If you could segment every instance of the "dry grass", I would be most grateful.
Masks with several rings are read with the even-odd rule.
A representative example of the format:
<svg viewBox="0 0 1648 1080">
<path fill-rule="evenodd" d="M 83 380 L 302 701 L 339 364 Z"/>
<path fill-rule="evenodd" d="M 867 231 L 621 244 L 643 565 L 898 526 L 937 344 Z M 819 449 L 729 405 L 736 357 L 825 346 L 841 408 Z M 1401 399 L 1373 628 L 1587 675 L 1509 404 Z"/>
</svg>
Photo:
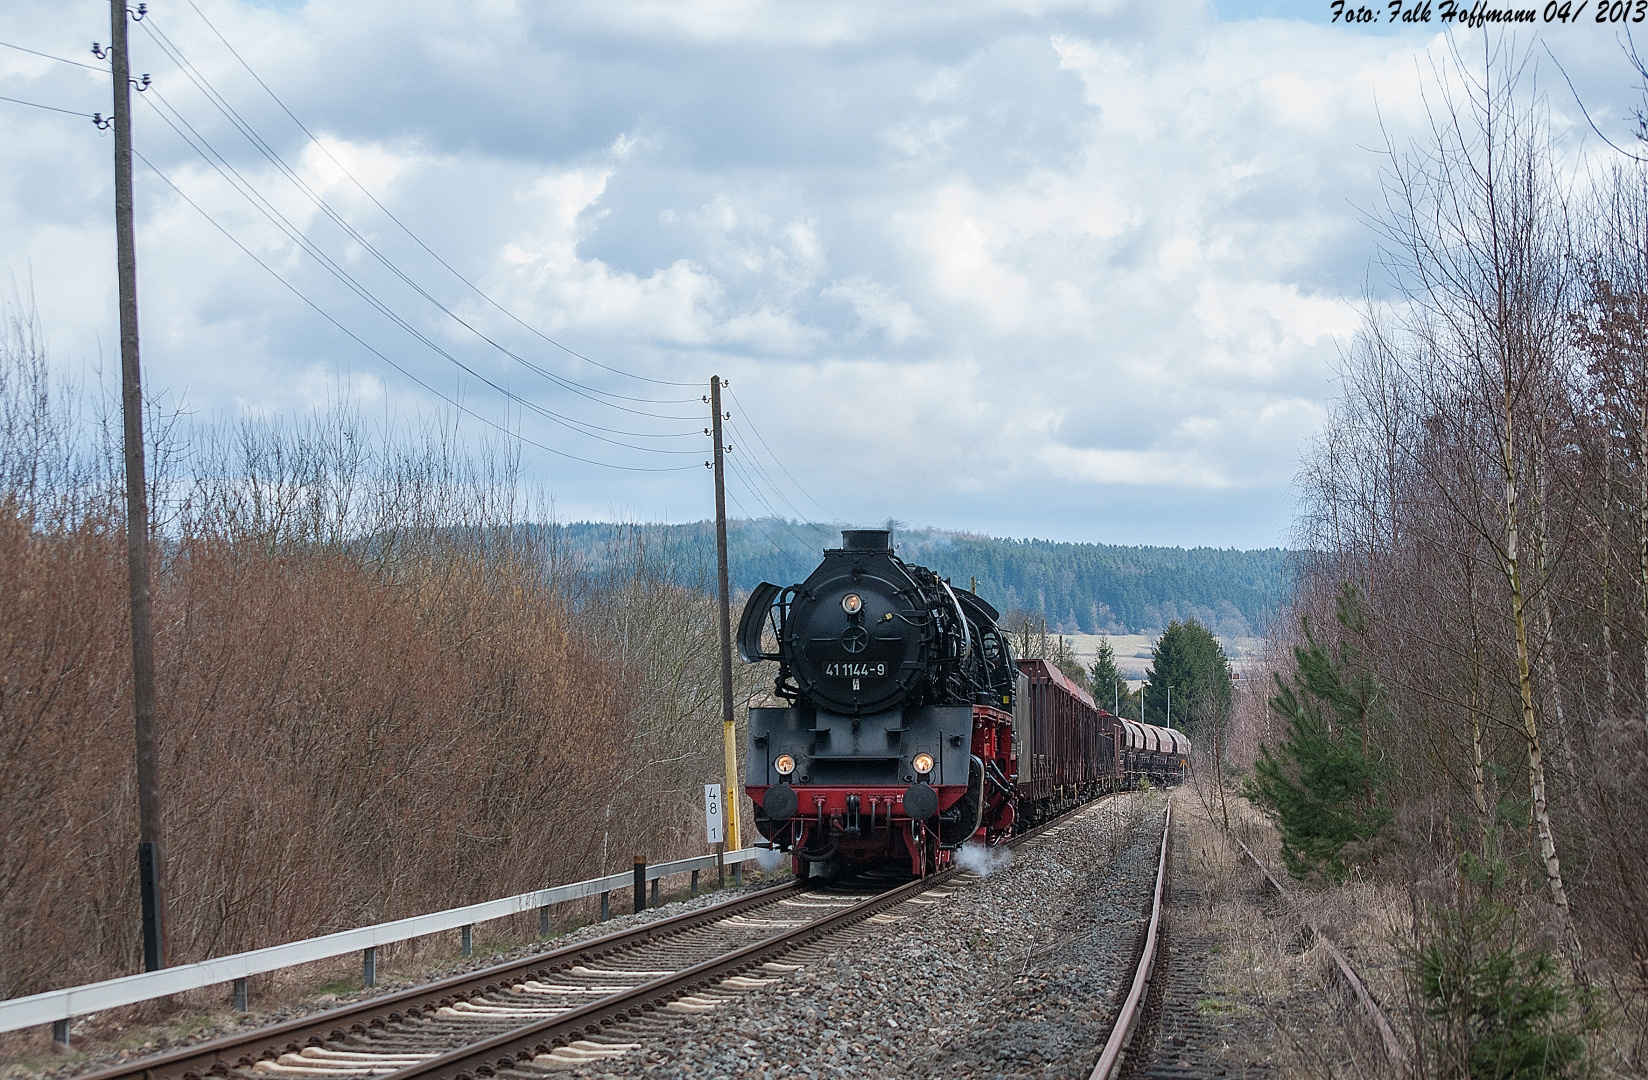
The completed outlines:
<svg viewBox="0 0 1648 1080">
<path fill-rule="evenodd" d="M 1201 906 L 1185 915 L 1183 934 L 1212 936 L 1222 942 L 1218 961 L 1210 968 L 1210 989 L 1238 997 L 1269 1025 L 1281 1075 L 1323 1077 L 1396 1076 L 1356 1001 L 1347 994 L 1324 948 L 1301 928 L 1308 920 L 1347 956 L 1411 1054 L 1421 1022 L 1404 958 L 1415 941 L 1414 894 L 1404 883 L 1377 875 L 1355 873 L 1341 885 L 1312 889 L 1288 879 L 1280 867 L 1277 832 L 1244 798 L 1226 795 L 1232 829 L 1290 890 L 1290 903 L 1284 906 L 1222 827 L 1220 807 L 1209 783 L 1189 783 L 1180 799 L 1180 867 L 1200 892 Z M 1640 1018 L 1648 1013 L 1648 1002 L 1621 979 L 1610 985 L 1598 983 L 1604 1025 L 1588 1039 L 1590 1062 L 1597 1076 L 1640 1077 L 1632 1062 L 1644 1035 Z M 1599 960 L 1591 971 L 1606 971 Z"/>
<path fill-rule="evenodd" d="M 162 792 L 167 822 L 167 952 L 173 965 L 576 880 L 624 868 L 636 852 L 656 861 L 704 851 L 700 783 L 720 776 L 720 730 L 712 602 L 661 553 L 622 543 L 600 569 L 570 564 L 523 524 L 528 509 L 507 447 L 467 452 L 449 424 L 376 427 L 346 408 L 296 424 L 251 421 L 194 428 L 154 423 L 154 553 Z M 132 973 L 140 968 L 131 690 L 121 486 L 109 432 L 50 381 L 33 324 L 14 324 L 0 339 L 0 821 L 0 998 Z M 357 959 L 254 978 L 252 995 L 272 1003 L 321 985 L 358 980 Z M 115 1026 L 224 1007 L 226 986 L 102 1019 L 108 1039 L 123 1038 Z M 425 965 L 456 949 L 456 936 L 384 950 L 384 968 Z M 536 938 L 533 915 L 484 927 L 482 948 Z M 0 1037 L 0 1059 L 46 1053 L 44 1031 Z"/>
<path fill-rule="evenodd" d="M 1191 783 L 1179 798 L 1179 870 L 1200 894 L 1196 908 L 1176 911 L 1174 933 L 1182 937 L 1208 936 L 1219 944 L 1207 974 L 1210 1001 L 1241 1003 L 1235 1007 L 1262 1021 L 1271 1036 L 1266 1050 L 1283 1077 L 1366 1077 L 1395 1076 L 1365 1018 L 1341 986 L 1326 950 L 1302 928 L 1301 915 L 1346 934 L 1333 939 L 1350 957 L 1377 999 L 1388 1005 L 1402 1001 L 1398 954 L 1388 929 L 1400 911 L 1388 887 L 1354 883 L 1316 894 L 1296 911 L 1282 906 L 1261 875 L 1222 828 L 1222 812 L 1207 783 Z M 1274 849 L 1268 826 L 1242 799 L 1226 797 L 1233 832 L 1258 853 Z"/>
</svg>

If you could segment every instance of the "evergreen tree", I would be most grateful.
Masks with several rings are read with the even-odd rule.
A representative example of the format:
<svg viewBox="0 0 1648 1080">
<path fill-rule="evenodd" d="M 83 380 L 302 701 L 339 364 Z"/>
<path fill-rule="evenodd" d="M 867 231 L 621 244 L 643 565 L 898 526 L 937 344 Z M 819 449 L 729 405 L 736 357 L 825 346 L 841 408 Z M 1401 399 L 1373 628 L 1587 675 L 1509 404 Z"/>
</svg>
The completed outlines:
<svg viewBox="0 0 1648 1080">
<path fill-rule="evenodd" d="M 1431 905 L 1419 944 L 1407 952 L 1408 972 L 1423 1004 L 1422 1034 L 1435 1075 L 1446 1080 L 1521 1080 L 1586 1075 L 1584 1034 L 1602 1028 L 1601 1015 L 1595 1011 L 1593 995 L 1561 978 L 1548 946 L 1522 928 L 1505 861 L 1497 857 L 1482 859 L 1467 851 L 1461 855 L 1459 878 L 1452 904 Z M 1490 845 L 1497 847 L 1498 822 Z"/>
<path fill-rule="evenodd" d="M 1232 699 L 1232 681 L 1228 660 L 1221 645 L 1208 628 L 1195 619 L 1171 622 L 1153 648 L 1151 668 L 1147 672 L 1148 683 L 1144 688 L 1144 717 L 1147 722 L 1165 726 L 1169 718 L 1169 687 L 1171 691 L 1171 718 L 1173 727 L 1192 733 L 1202 726 L 1220 722 L 1228 714 Z"/>
<path fill-rule="evenodd" d="M 1116 666 L 1114 649 L 1108 637 L 1100 638 L 1096 657 L 1088 674 L 1096 703 L 1105 710 L 1115 712 L 1119 715 L 1128 715 L 1127 702 L 1131 695 L 1127 683 Z"/>
<path fill-rule="evenodd" d="M 1390 772 L 1374 750 L 1389 714 L 1388 699 L 1370 664 L 1349 639 L 1331 650 L 1315 639 L 1306 620 L 1302 622 L 1308 644 L 1294 647 L 1296 669 L 1291 687 L 1276 674 L 1277 693 L 1269 700 L 1270 708 L 1287 723 L 1288 736 L 1278 748 L 1263 747 L 1253 775 L 1245 785 L 1247 795 L 1275 822 L 1281 834 L 1281 854 L 1290 874 L 1299 879 L 1318 877 L 1335 882 L 1346 873 L 1346 849 L 1370 845 L 1392 817 L 1384 789 Z M 1366 625 L 1361 597 L 1347 585 L 1337 604 L 1337 620 L 1352 637 L 1362 634 Z"/>
</svg>

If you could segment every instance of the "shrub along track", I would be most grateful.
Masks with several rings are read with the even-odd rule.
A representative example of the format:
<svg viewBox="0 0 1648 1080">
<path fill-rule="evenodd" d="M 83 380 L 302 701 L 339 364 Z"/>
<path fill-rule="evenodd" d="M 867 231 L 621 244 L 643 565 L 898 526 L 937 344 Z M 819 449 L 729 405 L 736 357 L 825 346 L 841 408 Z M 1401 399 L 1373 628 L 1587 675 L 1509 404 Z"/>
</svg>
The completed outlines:
<svg viewBox="0 0 1648 1080">
<path fill-rule="evenodd" d="M 958 871 L 953 869 L 865 896 L 865 885 L 813 886 L 786 884 L 543 954 L 360 1002 L 349 1006 L 93 1073 L 86 1080 L 203 1080 L 207 1077 L 362 1077 L 395 1074 L 401 1080 L 474 1079 L 504 1068 L 563 1067 L 626 1053 L 633 1045 L 599 1037 L 603 1027 L 634 1021 L 657 1010 L 687 1014 L 712 1010 L 723 995 L 762 988 L 797 966 L 773 962 L 781 954 L 877 916 L 949 881 Z M 1014 839 L 1015 845 L 1062 826 L 1062 817 Z"/>
</svg>

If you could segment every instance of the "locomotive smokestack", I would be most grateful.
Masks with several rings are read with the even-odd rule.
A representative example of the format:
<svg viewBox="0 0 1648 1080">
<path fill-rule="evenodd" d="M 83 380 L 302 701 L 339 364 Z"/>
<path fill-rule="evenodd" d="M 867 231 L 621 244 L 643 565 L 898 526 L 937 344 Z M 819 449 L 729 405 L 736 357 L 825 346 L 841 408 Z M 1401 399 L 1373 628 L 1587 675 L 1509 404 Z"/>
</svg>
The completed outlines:
<svg viewBox="0 0 1648 1080">
<path fill-rule="evenodd" d="M 849 551 L 867 551 L 892 552 L 891 530 L 878 530 L 867 529 L 863 530 L 842 530 L 843 549 Z"/>
</svg>

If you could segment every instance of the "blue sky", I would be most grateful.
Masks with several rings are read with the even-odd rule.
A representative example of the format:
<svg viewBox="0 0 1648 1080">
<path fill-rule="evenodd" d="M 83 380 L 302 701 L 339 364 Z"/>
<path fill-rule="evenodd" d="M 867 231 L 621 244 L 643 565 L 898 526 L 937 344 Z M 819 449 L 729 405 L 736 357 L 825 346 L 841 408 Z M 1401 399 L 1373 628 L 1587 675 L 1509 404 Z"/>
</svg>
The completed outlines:
<svg viewBox="0 0 1648 1080">
<path fill-rule="evenodd" d="M 1359 299 L 1384 292 L 1369 215 L 1380 199 L 1380 147 L 1423 126 L 1425 87 L 1452 45 L 1480 53 L 1481 31 L 1330 25 L 1328 4 L 1274 0 L 1041 0 L 887 4 L 438 2 L 158 0 L 132 36 L 135 69 L 156 81 L 136 107 L 137 174 L 140 281 L 147 384 L 204 417 L 303 414 L 344 396 L 376 415 L 406 418 L 462 403 L 460 430 L 479 440 L 500 426 L 521 434 L 526 470 L 564 517 L 701 518 L 711 510 L 699 395 L 712 372 L 732 380 L 735 509 L 850 522 L 897 520 L 996 534 L 1077 540 L 1255 547 L 1285 542 L 1294 508 L 1292 477 L 1331 396 L 1334 359 L 1356 329 Z M 34 294 L 59 367 L 81 375 L 116 361 L 108 138 L 86 121 L 0 101 L 0 271 Z M 1603 128 L 1624 139 L 1639 93 L 1607 26 L 1544 26 L 1517 46 L 1535 49 L 1554 127 L 1578 170 L 1603 159 L 1545 48 L 1568 70 Z M 106 3 L 12 0 L 0 8 L 0 41 L 90 63 L 89 42 L 108 39 Z M 107 75 L 0 47 L 0 94 L 82 112 L 107 111 Z M 178 56 L 274 153 L 266 159 L 176 62 Z"/>
</svg>

